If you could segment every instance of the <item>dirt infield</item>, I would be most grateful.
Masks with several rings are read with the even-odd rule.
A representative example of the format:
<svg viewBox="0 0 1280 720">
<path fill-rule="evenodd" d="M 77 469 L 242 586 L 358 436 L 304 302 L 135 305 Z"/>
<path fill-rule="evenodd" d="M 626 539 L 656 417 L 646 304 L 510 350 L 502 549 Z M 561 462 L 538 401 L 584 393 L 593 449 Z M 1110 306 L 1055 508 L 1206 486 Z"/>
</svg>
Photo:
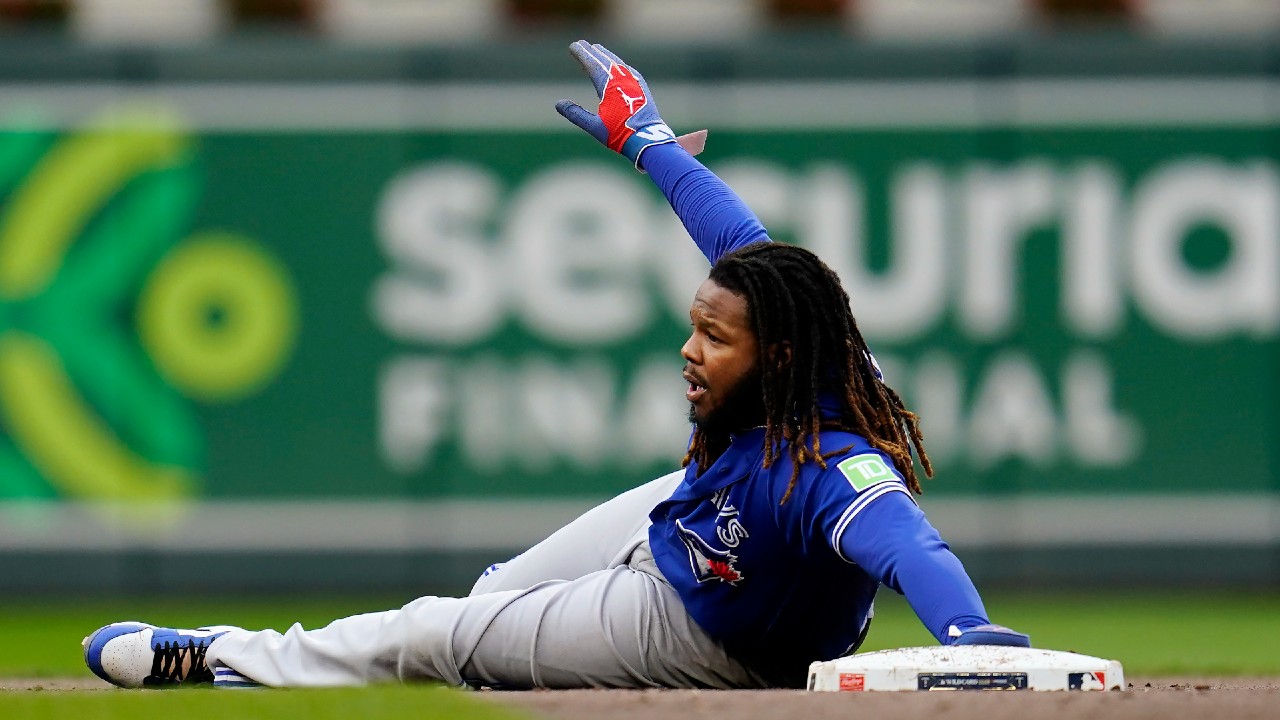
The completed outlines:
<svg viewBox="0 0 1280 720">
<path fill-rule="evenodd" d="M 483 693 L 479 695 L 557 720 L 705 720 L 716 718 L 747 720 L 787 718 L 798 720 L 847 720 L 854 717 L 931 717 L 952 720 L 1062 720 L 1088 717 L 1092 720 L 1166 720 L 1179 717 L 1250 718 L 1273 720 L 1280 716 L 1280 678 L 1137 678 L 1128 692 L 1090 693 L 979 692 L 907 693 L 808 693 L 801 691 L 574 691 L 511 693 Z"/>
<path fill-rule="evenodd" d="M 808 693 L 801 691 L 598 691 L 479 692 L 476 697 L 529 711 L 551 720 L 758 720 L 786 718 L 809 720 L 846 720 L 851 717 L 944 717 L 948 720 L 1062 720 L 1088 717 L 1092 720 L 1164 720 L 1177 717 L 1203 717 L 1272 720 L 1280 716 L 1280 678 L 1137 678 L 1131 679 L 1128 692 L 1090 693 L 972 692 L 914 693 Z M 0 679 L 0 690 L 111 690 L 109 685 L 91 678 L 59 679 Z"/>
</svg>

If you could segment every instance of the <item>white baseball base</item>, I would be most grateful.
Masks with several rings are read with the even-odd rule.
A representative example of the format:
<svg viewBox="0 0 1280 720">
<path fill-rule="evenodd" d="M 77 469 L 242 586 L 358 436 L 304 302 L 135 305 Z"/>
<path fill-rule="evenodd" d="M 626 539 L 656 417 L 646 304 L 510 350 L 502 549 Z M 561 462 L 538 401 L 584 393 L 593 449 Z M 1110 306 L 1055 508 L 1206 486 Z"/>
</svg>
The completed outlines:
<svg viewBox="0 0 1280 720">
<path fill-rule="evenodd" d="M 1022 690 L 1043 691 L 1093 691 L 1126 689 L 1120 662 L 1068 652 L 1032 648 L 975 645 L 971 646 L 905 648 L 857 654 L 829 661 L 811 663 L 807 688 L 812 691 Z"/>
</svg>

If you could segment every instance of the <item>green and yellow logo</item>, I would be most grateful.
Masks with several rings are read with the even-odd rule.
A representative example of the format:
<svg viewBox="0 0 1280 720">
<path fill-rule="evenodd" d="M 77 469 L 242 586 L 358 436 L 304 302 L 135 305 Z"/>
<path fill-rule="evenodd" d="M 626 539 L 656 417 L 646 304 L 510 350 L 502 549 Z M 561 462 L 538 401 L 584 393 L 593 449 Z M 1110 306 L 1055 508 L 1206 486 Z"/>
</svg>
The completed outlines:
<svg viewBox="0 0 1280 720">
<path fill-rule="evenodd" d="M 198 490 L 205 441 L 191 402 L 231 402 L 259 391 L 281 370 L 293 347 L 298 325 L 295 293 L 285 269 L 255 241 L 228 231 L 191 231 L 189 225 L 200 196 L 201 179 L 192 139 L 178 129 L 148 120 L 61 134 L 42 130 L 0 130 L 0 498 L 64 497 L 97 500 L 164 500 L 192 495 Z"/>
</svg>

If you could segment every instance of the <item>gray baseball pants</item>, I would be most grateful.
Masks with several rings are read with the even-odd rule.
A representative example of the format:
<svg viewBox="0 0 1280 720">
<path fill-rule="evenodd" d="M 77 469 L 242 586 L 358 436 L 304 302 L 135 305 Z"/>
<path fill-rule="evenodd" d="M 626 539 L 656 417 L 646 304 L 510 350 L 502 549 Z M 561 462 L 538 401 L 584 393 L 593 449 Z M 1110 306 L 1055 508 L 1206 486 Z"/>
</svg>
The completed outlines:
<svg viewBox="0 0 1280 720">
<path fill-rule="evenodd" d="M 762 686 L 760 678 L 732 658 L 687 615 L 680 598 L 657 569 L 648 544 L 649 511 L 673 492 L 683 473 L 676 472 L 640 486 L 589 511 L 526 552 L 486 572 L 466 598 L 422 597 L 399 609 L 342 618 L 319 630 L 306 630 L 296 624 L 283 634 L 273 631 L 232 631 L 212 642 L 205 656 L 210 668 L 227 667 L 262 685 L 282 687 L 348 686 L 391 681 L 430 680 L 514 689 L 607 687 L 618 688 L 671 687 L 741 688 Z"/>
</svg>

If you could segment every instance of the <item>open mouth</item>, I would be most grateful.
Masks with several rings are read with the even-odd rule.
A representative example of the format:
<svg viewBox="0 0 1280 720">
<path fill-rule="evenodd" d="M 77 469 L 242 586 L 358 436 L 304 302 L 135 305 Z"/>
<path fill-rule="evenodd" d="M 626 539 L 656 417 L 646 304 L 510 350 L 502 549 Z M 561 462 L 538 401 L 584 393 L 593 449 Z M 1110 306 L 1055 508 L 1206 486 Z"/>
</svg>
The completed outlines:
<svg viewBox="0 0 1280 720">
<path fill-rule="evenodd" d="M 706 388 L 693 383 L 690 384 L 686 392 L 686 399 L 691 403 L 696 403 L 702 396 L 706 392 Z"/>
<path fill-rule="evenodd" d="M 700 398 L 706 393 L 706 387 L 699 382 L 692 374 L 686 371 L 683 376 L 688 383 L 688 387 L 686 391 L 686 399 L 691 403 L 696 404 Z"/>
</svg>

